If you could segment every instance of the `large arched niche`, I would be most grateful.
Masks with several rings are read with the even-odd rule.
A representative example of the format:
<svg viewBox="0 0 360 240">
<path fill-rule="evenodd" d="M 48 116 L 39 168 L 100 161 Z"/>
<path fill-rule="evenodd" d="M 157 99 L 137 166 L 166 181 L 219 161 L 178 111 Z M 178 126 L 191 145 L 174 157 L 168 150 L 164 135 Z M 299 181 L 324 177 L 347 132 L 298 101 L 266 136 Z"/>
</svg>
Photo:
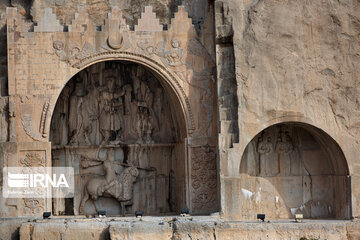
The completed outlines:
<svg viewBox="0 0 360 240">
<path fill-rule="evenodd" d="M 145 214 L 158 215 L 172 214 L 187 206 L 186 197 L 186 154 L 184 140 L 187 136 L 189 130 L 187 117 L 178 94 L 170 84 L 152 69 L 132 61 L 102 61 L 88 66 L 71 78 L 64 87 L 57 101 L 51 121 L 50 140 L 52 144 L 52 166 L 70 166 L 75 168 L 75 198 L 63 199 L 53 199 L 53 214 L 58 215 L 64 215 L 94 214 L 98 210 L 106 210 L 108 215 L 117 215 L 122 214 L 121 203 L 125 206 L 126 213 L 132 213 L 137 210 L 143 210 Z M 91 195 L 92 188 L 97 189 L 98 200 L 92 201 Z M 98 182 L 91 180 L 97 177 L 103 179 Z M 122 188 L 125 180 L 127 186 Z M 115 178 L 109 176 L 115 173 Z M 80 209 L 82 201 L 84 208 Z M 88 192 L 89 199 L 85 200 Z M 121 190 L 122 194 L 115 193 Z M 117 201 L 113 196 L 118 196 Z"/>
<path fill-rule="evenodd" d="M 349 171 L 346 159 L 339 145 L 326 133 L 320 129 L 308 124 L 296 122 L 283 122 L 269 127 L 258 133 L 246 147 L 241 159 L 240 170 L 241 193 L 242 197 L 241 210 L 243 219 L 253 219 L 257 213 L 265 213 L 268 219 L 281 219 L 294 218 L 294 214 L 303 214 L 304 218 L 320 219 L 348 219 L 351 215 L 351 200 Z"/>
</svg>

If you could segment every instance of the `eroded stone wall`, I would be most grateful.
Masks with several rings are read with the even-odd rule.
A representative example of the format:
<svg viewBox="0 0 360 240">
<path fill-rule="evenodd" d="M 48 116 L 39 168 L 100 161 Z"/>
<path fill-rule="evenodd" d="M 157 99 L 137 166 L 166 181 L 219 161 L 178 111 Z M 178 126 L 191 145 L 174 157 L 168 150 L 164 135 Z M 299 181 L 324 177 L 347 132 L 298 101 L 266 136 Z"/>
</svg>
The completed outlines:
<svg viewBox="0 0 360 240">
<path fill-rule="evenodd" d="M 222 13 L 216 15 L 217 39 L 229 39 L 230 28 L 233 32 L 233 40 L 228 45 L 234 49 L 238 104 L 239 142 L 226 150 L 220 145 L 220 154 L 225 151 L 220 163 L 222 206 L 225 215 L 239 218 L 241 201 L 239 173 L 240 161 L 245 148 L 253 137 L 271 124 L 289 121 L 306 122 L 322 129 L 338 142 L 345 155 L 350 171 L 352 186 L 352 213 L 355 217 L 359 216 L 359 190 L 357 186 L 359 181 L 359 152 L 360 92 L 359 85 L 360 67 L 359 56 L 360 42 L 359 38 L 360 28 L 360 1 L 286 1 L 264 0 L 242 1 L 228 0 L 226 1 L 217 1 L 217 11 Z M 226 61 L 216 63 L 219 69 Z"/>
</svg>

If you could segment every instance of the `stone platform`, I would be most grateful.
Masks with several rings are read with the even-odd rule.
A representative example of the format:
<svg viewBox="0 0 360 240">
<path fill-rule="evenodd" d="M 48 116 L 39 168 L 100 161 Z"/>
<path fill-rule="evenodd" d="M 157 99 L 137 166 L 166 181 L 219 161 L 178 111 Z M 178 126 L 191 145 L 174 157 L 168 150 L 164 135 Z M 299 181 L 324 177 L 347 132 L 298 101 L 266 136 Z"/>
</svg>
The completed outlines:
<svg viewBox="0 0 360 240">
<path fill-rule="evenodd" d="M 88 240 L 109 239 L 125 240 L 130 239 L 169 239 L 173 240 L 184 239 L 204 239 L 208 240 L 245 239 L 251 239 L 255 240 L 259 239 L 325 239 L 329 240 L 356 239 L 360 239 L 360 221 L 356 220 L 350 221 L 320 220 L 305 220 L 301 224 L 288 220 L 263 222 L 223 221 L 221 218 L 204 216 L 188 217 L 168 216 L 170 217 L 145 217 L 140 219 L 135 217 L 78 218 L 71 217 L 67 218 L 37 219 L 2 219 L 0 222 L 0 239 L 40 240 L 61 239 L 84 239 Z"/>
</svg>

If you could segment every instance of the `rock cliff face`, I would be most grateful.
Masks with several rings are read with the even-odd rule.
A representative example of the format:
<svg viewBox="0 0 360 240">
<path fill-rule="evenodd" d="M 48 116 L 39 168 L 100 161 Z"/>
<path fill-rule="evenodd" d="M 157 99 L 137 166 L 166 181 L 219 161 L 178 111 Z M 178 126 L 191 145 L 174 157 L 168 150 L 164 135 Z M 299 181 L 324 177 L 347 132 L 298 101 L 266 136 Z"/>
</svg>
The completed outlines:
<svg viewBox="0 0 360 240">
<path fill-rule="evenodd" d="M 222 210 L 225 216 L 238 218 L 241 204 L 240 163 L 245 149 L 256 135 L 266 128 L 274 124 L 288 122 L 308 123 L 322 130 L 336 141 L 343 152 L 348 166 L 348 174 L 351 178 L 351 205 L 353 217 L 360 217 L 360 163 L 359 158 L 360 140 L 360 0 L 299 1 L 251 0 L 216 0 L 216 36 L 219 118 L 219 149 Z M 6 16 L 6 7 L 15 7 L 30 22 L 37 23 L 45 7 L 51 7 L 62 24 L 71 24 L 78 6 L 84 5 L 96 24 L 101 24 L 112 6 L 119 6 L 128 24 L 132 28 L 136 25 L 144 6 L 151 5 L 159 18 L 161 24 L 168 24 L 178 5 L 184 4 L 198 32 L 202 31 L 208 0 L 191 0 L 187 1 L 173 0 L 44 0 L 23 1 L 17 0 L 0 0 L 0 96 L 7 96 Z M 8 102 L 4 99 L 0 101 L 4 106 Z M 5 115 L 2 121 L 5 126 Z"/>
<path fill-rule="evenodd" d="M 360 90 L 359 86 L 360 64 L 360 38 L 360 1 L 313 1 L 309 2 L 289 1 L 249 1 L 242 6 L 244 16 L 234 12 L 235 50 L 237 79 L 239 84 L 240 114 L 240 121 L 255 122 L 264 125 L 264 120 L 270 120 L 288 115 L 299 115 L 312 118 L 314 124 L 326 125 L 333 130 L 337 129 L 355 140 L 359 136 L 360 112 Z"/>
<path fill-rule="evenodd" d="M 360 168 L 357 149 L 360 149 L 360 40 L 360 1 L 291 1 L 257 0 L 241 1 L 230 0 L 226 1 L 217 1 L 218 13 L 216 19 L 218 47 L 224 39 L 230 40 L 226 46 L 233 46 L 235 59 L 235 73 L 237 83 L 239 140 L 231 149 L 219 152 L 228 152 L 220 160 L 223 187 L 221 195 L 226 196 L 223 202 L 223 209 L 227 209 L 238 201 L 234 197 L 226 195 L 227 191 L 239 193 L 238 180 L 232 179 L 238 177 L 240 160 L 245 148 L 255 135 L 267 127 L 274 124 L 288 121 L 305 122 L 322 129 L 338 143 L 345 155 L 352 180 L 352 209 L 354 217 L 359 215 L 358 201 L 359 193 L 354 184 L 359 181 L 358 175 Z M 224 211 L 235 215 L 235 211 Z M 218 70 L 222 63 L 218 62 Z"/>
</svg>

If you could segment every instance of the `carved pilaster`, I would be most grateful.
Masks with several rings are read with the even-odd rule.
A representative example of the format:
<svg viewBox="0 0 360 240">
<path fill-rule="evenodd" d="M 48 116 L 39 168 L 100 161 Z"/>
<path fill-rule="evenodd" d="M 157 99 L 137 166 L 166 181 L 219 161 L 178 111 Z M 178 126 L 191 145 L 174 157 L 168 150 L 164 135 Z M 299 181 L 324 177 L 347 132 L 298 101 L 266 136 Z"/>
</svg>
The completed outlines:
<svg viewBox="0 0 360 240">
<path fill-rule="evenodd" d="M 191 192 L 191 207 L 194 213 L 209 213 L 217 211 L 218 203 L 218 193 L 217 189 L 218 187 L 216 157 L 216 150 L 208 146 L 200 147 L 191 148 L 191 157 L 190 174 L 191 182 L 190 186 Z"/>
</svg>

